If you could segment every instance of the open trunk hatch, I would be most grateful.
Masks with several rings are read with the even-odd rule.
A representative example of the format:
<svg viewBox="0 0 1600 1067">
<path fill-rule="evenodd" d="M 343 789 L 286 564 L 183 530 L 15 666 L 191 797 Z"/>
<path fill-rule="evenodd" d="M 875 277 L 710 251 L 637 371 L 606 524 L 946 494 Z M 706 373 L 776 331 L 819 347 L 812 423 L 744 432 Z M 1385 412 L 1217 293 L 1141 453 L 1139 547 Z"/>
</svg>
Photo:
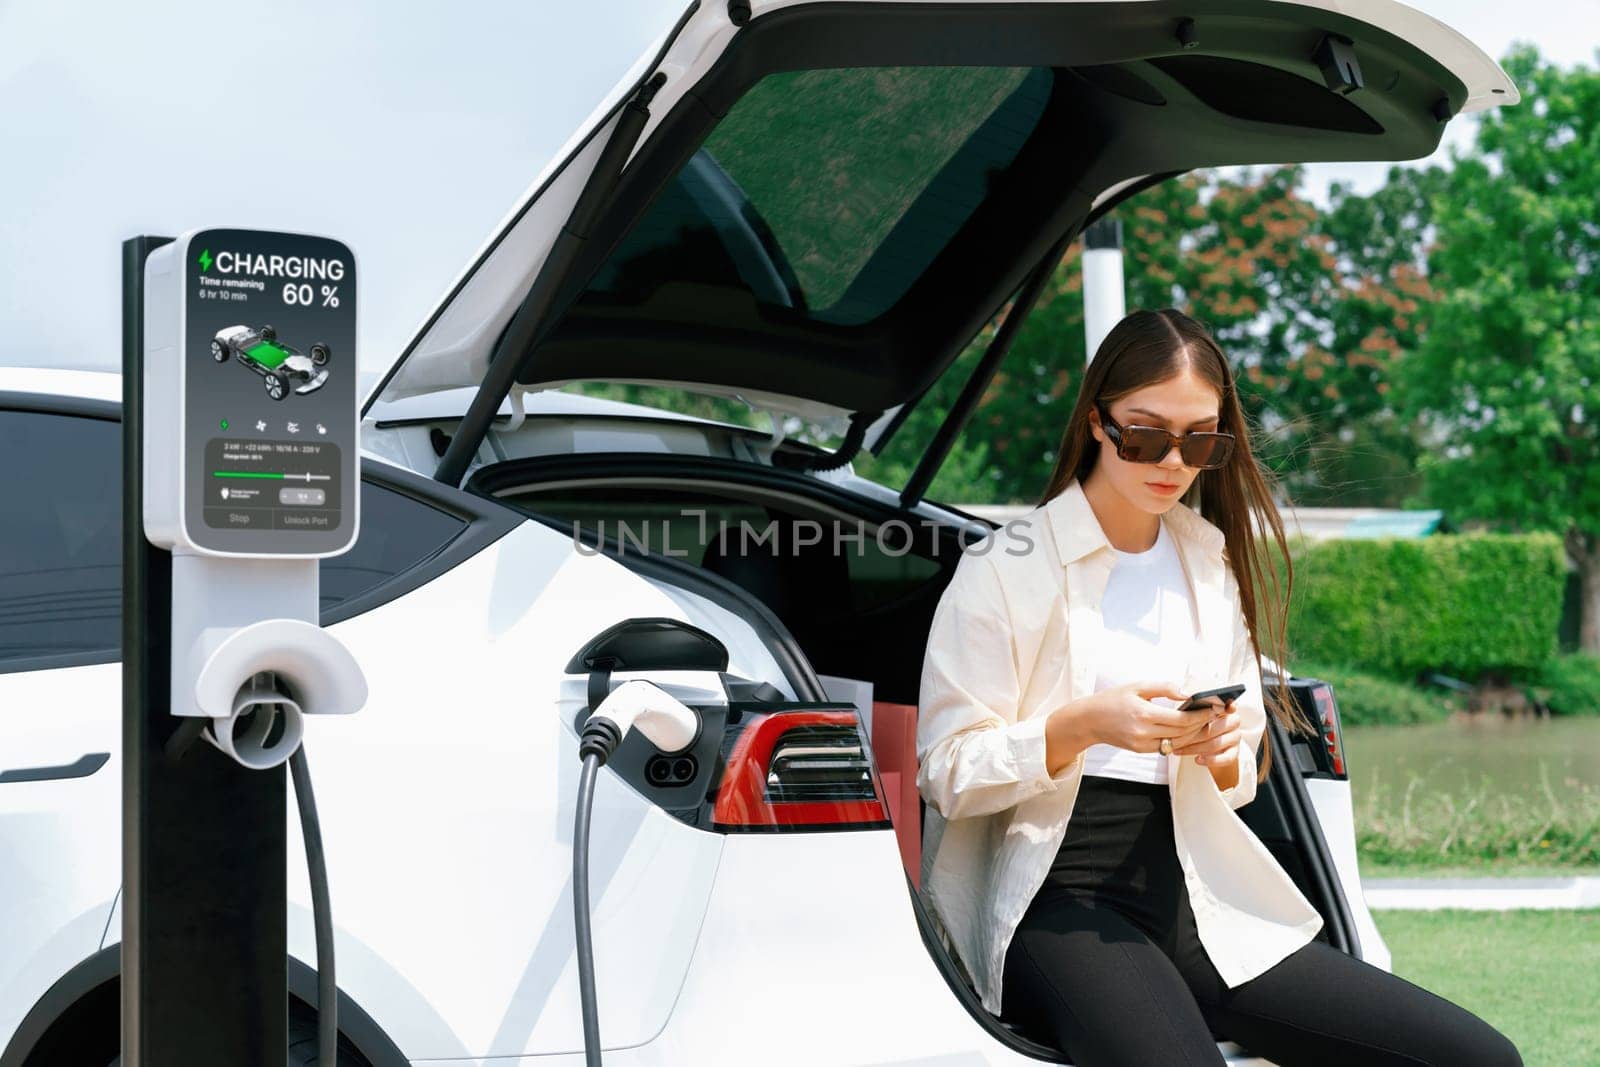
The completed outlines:
<svg viewBox="0 0 1600 1067">
<path fill-rule="evenodd" d="M 513 362 L 499 377 L 534 389 L 582 379 L 677 384 L 811 414 L 880 413 L 922 395 L 1053 245 L 1079 230 L 1096 203 L 1144 177 L 1225 164 L 1417 158 L 1433 151 L 1450 116 L 1517 97 L 1499 67 L 1444 25 L 1389 0 L 1312 5 L 1240 0 L 1197 7 L 1169 2 L 754 4 L 753 18 L 735 27 L 724 4 L 701 4 L 619 92 L 473 265 L 380 387 L 385 400 L 481 382 L 493 359 Z M 552 288 L 536 331 L 506 331 L 595 169 L 630 90 L 657 75 L 643 131 L 619 176 L 598 194 L 598 209 L 539 283 Z"/>
</svg>

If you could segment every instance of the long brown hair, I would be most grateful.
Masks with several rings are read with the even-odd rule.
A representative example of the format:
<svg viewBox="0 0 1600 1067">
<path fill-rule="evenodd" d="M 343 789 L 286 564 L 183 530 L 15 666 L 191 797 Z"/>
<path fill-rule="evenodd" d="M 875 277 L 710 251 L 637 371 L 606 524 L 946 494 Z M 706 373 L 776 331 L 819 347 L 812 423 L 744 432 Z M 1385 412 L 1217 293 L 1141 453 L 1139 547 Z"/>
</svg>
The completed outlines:
<svg viewBox="0 0 1600 1067">
<path fill-rule="evenodd" d="M 1090 431 L 1089 413 L 1096 404 L 1107 405 L 1135 391 L 1177 376 L 1186 367 L 1215 388 L 1220 398 L 1218 430 L 1235 434 L 1235 447 L 1225 467 L 1201 471 L 1182 501 L 1224 532 L 1226 559 L 1235 577 L 1250 638 L 1259 655 L 1264 652 L 1282 668 L 1267 709 L 1287 731 L 1316 733 L 1292 700 L 1286 682 L 1286 628 L 1288 603 L 1293 584 L 1293 568 L 1281 519 L 1270 491 L 1270 476 L 1256 460 L 1228 361 L 1205 326 L 1175 308 L 1133 311 L 1116 324 L 1101 343 L 1087 369 L 1061 443 L 1058 456 L 1040 505 L 1058 495 L 1074 478 L 1083 483 L 1098 460 L 1099 448 Z M 1284 566 L 1284 582 L 1256 537 L 1257 527 L 1271 532 Z M 1264 780 L 1271 765 L 1271 746 L 1266 736 L 1257 781 Z"/>
</svg>

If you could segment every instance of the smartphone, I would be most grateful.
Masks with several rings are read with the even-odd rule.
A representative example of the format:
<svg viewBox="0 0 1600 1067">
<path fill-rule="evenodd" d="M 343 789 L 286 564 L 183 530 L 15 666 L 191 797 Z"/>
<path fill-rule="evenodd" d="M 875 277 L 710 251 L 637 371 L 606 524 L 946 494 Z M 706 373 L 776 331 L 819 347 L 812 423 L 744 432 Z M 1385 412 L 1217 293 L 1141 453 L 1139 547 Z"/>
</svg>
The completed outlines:
<svg viewBox="0 0 1600 1067">
<path fill-rule="evenodd" d="M 1246 686 L 1242 684 L 1236 684 L 1214 689 L 1202 691 L 1192 694 L 1184 704 L 1178 710 L 1189 711 L 1203 710 L 1211 698 L 1218 698 L 1225 704 L 1231 703 L 1244 693 Z"/>
</svg>

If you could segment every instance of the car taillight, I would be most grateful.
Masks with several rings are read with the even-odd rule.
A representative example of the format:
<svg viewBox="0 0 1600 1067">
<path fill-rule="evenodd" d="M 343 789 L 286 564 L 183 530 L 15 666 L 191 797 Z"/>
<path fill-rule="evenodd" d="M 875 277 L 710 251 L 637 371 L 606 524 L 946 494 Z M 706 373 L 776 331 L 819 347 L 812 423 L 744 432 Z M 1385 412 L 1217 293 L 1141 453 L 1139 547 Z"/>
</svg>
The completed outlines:
<svg viewBox="0 0 1600 1067">
<path fill-rule="evenodd" d="M 803 710 L 746 711 L 728 724 L 722 743 L 723 765 L 712 811 L 713 829 L 727 831 L 826 829 L 892 829 L 885 798 L 860 721 L 854 710 Z"/>
<path fill-rule="evenodd" d="M 1290 679 L 1287 683 L 1296 708 L 1317 731 L 1311 736 L 1297 732 L 1292 738 L 1292 754 L 1303 776 L 1311 778 L 1347 780 L 1348 776 L 1343 752 L 1341 723 L 1332 685 L 1321 679 L 1303 677 Z M 1270 700 L 1276 692 L 1270 686 L 1264 695 Z"/>
<path fill-rule="evenodd" d="M 1339 717 L 1331 685 L 1325 682 L 1318 682 L 1312 688 L 1313 701 L 1320 717 L 1322 739 L 1332 774 L 1342 780 L 1348 777 L 1343 759 Z"/>
</svg>

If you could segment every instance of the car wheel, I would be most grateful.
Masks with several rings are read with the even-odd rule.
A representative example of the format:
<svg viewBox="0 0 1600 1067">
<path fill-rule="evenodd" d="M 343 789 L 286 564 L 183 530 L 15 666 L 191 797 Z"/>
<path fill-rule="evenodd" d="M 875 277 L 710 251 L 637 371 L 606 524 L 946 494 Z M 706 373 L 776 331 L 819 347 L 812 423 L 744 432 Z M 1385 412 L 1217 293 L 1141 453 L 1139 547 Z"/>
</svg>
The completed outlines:
<svg viewBox="0 0 1600 1067">
<path fill-rule="evenodd" d="M 287 388 L 283 380 L 277 374 L 269 373 L 264 376 L 264 385 L 268 394 L 272 399 L 280 401 L 284 399 L 287 394 Z"/>
<path fill-rule="evenodd" d="M 316 1017 L 307 1013 L 291 1009 L 288 1024 L 288 1041 L 286 1067 L 322 1067 L 318 1045 L 317 1022 Z M 342 1031 L 339 1035 L 335 1067 L 370 1067 L 369 1062 Z M 108 1067 L 122 1067 L 122 1058 L 119 1054 L 109 1062 Z"/>
<path fill-rule="evenodd" d="M 264 340 L 273 341 L 277 338 L 275 328 L 269 325 L 265 325 L 260 328 L 259 334 Z"/>
<path fill-rule="evenodd" d="M 309 352 L 310 357 L 314 365 L 321 366 L 325 365 L 329 361 L 330 353 L 329 349 L 325 344 L 317 343 L 311 346 Z"/>
<path fill-rule="evenodd" d="M 227 362 L 228 357 L 228 350 L 226 345 L 219 340 L 213 339 L 211 343 L 211 352 L 215 361 L 219 363 Z"/>
<path fill-rule="evenodd" d="M 291 1008 L 289 1020 L 288 1067 L 320 1067 L 324 1064 L 319 1055 L 316 1015 Z M 326 1067 L 368 1067 L 369 1062 L 342 1031 L 338 1034 L 337 1063 Z"/>
</svg>

